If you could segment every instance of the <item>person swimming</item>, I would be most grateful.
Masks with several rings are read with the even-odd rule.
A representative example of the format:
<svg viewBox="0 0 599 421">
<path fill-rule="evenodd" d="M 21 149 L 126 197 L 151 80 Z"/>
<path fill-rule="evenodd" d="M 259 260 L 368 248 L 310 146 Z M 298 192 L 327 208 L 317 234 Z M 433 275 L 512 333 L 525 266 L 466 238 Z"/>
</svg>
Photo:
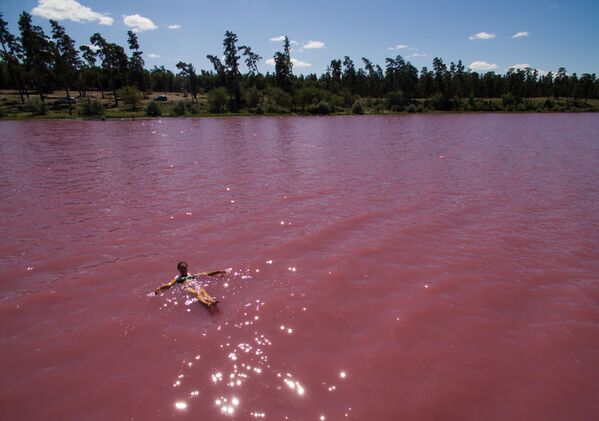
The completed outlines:
<svg viewBox="0 0 599 421">
<path fill-rule="evenodd" d="M 212 276 L 226 274 L 227 272 L 223 270 L 219 270 L 210 272 L 204 272 L 197 274 L 188 274 L 188 266 L 186 262 L 182 261 L 178 263 L 177 268 L 180 274 L 172 279 L 172 280 L 159 287 L 155 290 L 155 295 L 159 295 L 162 290 L 168 289 L 176 283 L 181 283 L 184 290 L 188 293 L 193 295 L 201 302 L 211 308 L 220 302 L 219 301 L 210 296 L 202 286 L 192 282 L 200 276 Z"/>
</svg>

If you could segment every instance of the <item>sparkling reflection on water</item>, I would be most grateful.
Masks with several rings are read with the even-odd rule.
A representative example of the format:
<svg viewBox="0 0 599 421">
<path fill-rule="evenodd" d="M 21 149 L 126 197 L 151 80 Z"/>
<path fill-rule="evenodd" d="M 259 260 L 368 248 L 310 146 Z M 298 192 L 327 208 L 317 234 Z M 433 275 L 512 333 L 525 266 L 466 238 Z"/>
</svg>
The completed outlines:
<svg viewBox="0 0 599 421">
<path fill-rule="evenodd" d="M 173 119 L 137 121 L 0 122 L 0 317 L 2 327 L 0 368 L 6 387 L 2 388 L 3 415 L 11 419 L 136 419 L 389 419 L 592 419 L 597 412 L 599 329 L 599 188 L 599 120 L 596 115 L 466 114 L 455 115 L 294 118 Z M 195 272 L 232 268 L 226 277 L 201 279 L 201 285 L 222 302 L 212 312 L 176 287 L 154 297 L 153 289 L 173 276 L 177 261 L 184 259 Z"/>
</svg>

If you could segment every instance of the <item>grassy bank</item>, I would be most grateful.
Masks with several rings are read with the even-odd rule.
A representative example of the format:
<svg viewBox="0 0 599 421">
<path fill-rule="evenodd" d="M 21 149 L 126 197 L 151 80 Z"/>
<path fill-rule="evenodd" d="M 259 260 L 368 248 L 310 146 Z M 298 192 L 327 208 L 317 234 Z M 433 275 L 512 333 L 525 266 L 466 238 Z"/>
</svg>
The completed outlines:
<svg viewBox="0 0 599 421">
<path fill-rule="evenodd" d="M 166 101 L 155 101 L 152 96 L 146 99 L 140 98 L 136 104 L 126 104 L 120 97 L 119 106 L 115 106 L 112 93 L 105 93 L 103 98 L 99 92 L 88 93 L 87 97 L 78 97 L 70 115 L 66 104 L 55 105 L 56 101 L 64 96 L 64 92 L 59 91 L 46 95 L 44 104 L 39 100 L 39 96 L 30 94 L 23 105 L 16 91 L 0 91 L 0 118 L 13 120 L 36 119 L 67 119 L 71 118 L 110 119 L 125 119 L 155 117 L 204 117 L 266 115 L 355 114 L 391 114 L 414 113 L 466 112 L 599 112 L 599 100 L 582 101 L 571 98 L 536 98 L 521 100 L 510 98 L 473 98 L 448 100 L 442 104 L 435 99 L 418 99 L 399 105 L 391 105 L 387 99 L 367 98 L 358 99 L 351 105 L 320 103 L 304 109 L 295 109 L 288 105 L 279 105 L 269 102 L 232 113 L 226 111 L 226 106 L 222 106 L 218 112 L 212 112 L 214 106 L 206 95 L 198 95 L 197 101 L 193 101 L 187 94 L 174 92 L 165 93 Z"/>
</svg>

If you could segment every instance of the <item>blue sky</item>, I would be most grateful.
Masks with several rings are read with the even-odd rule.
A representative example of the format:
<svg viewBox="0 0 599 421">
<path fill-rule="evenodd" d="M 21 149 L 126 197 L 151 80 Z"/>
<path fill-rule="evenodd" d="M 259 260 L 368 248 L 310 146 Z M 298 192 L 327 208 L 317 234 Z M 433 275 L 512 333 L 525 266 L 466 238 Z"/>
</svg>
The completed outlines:
<svg viewBox="0 0 599 421">
<path fill-rule="evenodd" d="M 419 69 L 423 66 L 431 67 L 432 59 L 438 55 L 447 63 L 461 59 L 466 66 L 481 72 L 491 70 L 502 73 L 512 66 L 525 64 L 543 71 L 554 71 L 563 66 L 571 73 L 599 73 L 599 24 L 599 0 L 575 1 L 536 0 L 528 1 L 458 1 L 394 1 L 374 0 L 357 2 L 336 0 L 323 1 L 245 0 L 147 0 L 143 2 L 126 0 L 0 0 L 0 8 L 12 32 L 16 34 L 18 15 L 23 9 L 33 14 L 35 23 L 49 30 L 48 18 L 52 17 L 60 21 L 79 44 L 87 44 L 91 35 L 98 31 L 108 40 L 126 46 L 126 31 L 136 29 L 147 66 L 162 65 L 173 70 L 178 61 L 192 62 L 199 69 L 211 69 L 206 54 L 222 55 L 222 42 L 225 31 L 230 30 L 238 34 L 240 45 L 247 44 L 264 58 L 259 67 L 261 72 L 273 71 L 274 67 L 266 62 L 283 43 L 271 40 L 285 34 L 293 41 L 294 73 L 323 73 L 330 61 L 348 55 L 361 67 L 361 58 L 366 57 L 384 67 L 384 59 L 400 54 Z"/>
</svg>

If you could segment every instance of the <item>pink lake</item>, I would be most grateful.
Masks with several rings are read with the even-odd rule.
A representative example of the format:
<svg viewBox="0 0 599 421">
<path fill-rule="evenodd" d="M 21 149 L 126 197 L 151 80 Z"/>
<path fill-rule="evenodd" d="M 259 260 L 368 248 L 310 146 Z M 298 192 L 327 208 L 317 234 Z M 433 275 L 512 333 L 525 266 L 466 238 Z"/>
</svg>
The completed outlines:
<svg viewBox="0 0 599 421">
<path fill-rule="evenodd" d="M 121 420 L 199 419 L 204 420 L 592 420 L 599 410 L 599 114 L 451 114 L 439 115 L 177 119 L 130 121 L 0 121 L 0 404 L 2 419 Z M 206 290 L 222 301 L 213 313 L 175 287 L 155 297 L 152 290 L 174 276 L 178 260 L 186 260 L 193 272 L 230 267 L 227 277 L 206 279 Z"/>
</svg>

